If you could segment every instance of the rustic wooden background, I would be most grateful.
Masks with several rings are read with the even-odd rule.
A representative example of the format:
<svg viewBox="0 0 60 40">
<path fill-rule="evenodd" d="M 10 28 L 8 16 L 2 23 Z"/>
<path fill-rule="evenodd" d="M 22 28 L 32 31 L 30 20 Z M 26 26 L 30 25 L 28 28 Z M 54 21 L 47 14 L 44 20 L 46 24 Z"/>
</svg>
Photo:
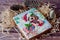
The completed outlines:
<svg viewBox="0 0 60 40">
<path fill-rule="evenodd" d="M 0 0 L 0 23 L 1 21 L 1 12 L 5 10 L 9 7 L 14 4 L 19 4 L 25 0 Z M 11 33 L 10 35 L 12 36 L 8 36 L 1 38 L 0 39 L 1 40 L 19 40 L 18 37 L 19 39 L 19 35 L 16 33 Z M 56 33 L 55 33 L 48 37 L 42 40 L 60 40 L 60 32 Z M 53 4 L 56 4 L 58 8 L 57 10 L 60 10 L 60 0 L 42 0 L 40 1 L 49 2 Z M 0 37 L 4 36 L 4 34 L 0 33 Z M 15 38 L 13 38 L 14 35 Z M 39 40 L 40 40 L 40 39 L 39 38 Z"/>
</svg>

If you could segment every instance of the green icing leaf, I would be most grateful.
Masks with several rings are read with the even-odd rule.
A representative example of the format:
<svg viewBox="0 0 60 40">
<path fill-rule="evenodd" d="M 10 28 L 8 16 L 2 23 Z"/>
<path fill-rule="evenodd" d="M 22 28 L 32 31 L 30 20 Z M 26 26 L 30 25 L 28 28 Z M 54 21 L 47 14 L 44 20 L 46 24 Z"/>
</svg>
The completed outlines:
<svg viewBox="0 0 60 40">
<path fill-rule="evenodd" d="M 34 14 L 33 13 L 29 16 L 33 16 Z"/>
<path fill-rule="evenodd" d="M 25 24 L 26 28 L 28 29 L 33 25 L 29 23 L 30 24 Z"/>
<path fill-rule="evenodd" d="M 30 25 L 26 24 L 24 25 L 27 27 Z"/>
</svg>

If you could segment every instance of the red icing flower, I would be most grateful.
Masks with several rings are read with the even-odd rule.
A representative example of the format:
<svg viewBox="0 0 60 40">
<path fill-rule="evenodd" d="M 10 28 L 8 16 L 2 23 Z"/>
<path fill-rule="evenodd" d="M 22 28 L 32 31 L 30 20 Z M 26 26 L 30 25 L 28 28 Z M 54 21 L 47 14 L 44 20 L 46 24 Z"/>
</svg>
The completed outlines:
<svg viewBox="0 0 60 40">
<path fill-rule="evenodd" d="M 23 20 L 27 21 L 27 15 L 26 13 L 23 17 Z"/>
<path fill-rule="evenodd" d="M 38 25 L 39 26 L 41 26 L 45 23 L 42 21 L 40 21 Z"/>
</svg>

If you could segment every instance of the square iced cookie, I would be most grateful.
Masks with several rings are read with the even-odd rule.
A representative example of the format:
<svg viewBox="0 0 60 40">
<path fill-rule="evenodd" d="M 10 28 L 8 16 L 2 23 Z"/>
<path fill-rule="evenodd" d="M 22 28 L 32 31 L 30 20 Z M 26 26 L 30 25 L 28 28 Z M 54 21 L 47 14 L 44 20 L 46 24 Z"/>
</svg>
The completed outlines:
<svg viewBox="0 0 60 40">
<path fill-rule="evenodd" d="M 33 8 L 25 12 L 21 13 L 18 15 L 14 17 L 13 18 L 18 27 L 25 37 L 26 39 L 30 39 L 38 35 L 51 28 L 52 26 L 51 25 L 45 18 L 42 14 L 43 13 L 40 13 L 37 9 Z"/>
</svg>

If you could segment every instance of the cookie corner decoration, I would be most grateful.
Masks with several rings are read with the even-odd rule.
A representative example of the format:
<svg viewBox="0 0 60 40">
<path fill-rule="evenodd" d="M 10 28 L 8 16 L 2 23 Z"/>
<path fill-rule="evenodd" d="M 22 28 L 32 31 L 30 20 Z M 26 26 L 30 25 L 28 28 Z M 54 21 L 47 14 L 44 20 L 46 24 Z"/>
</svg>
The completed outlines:
<svg viewBox="0 0 60 40">
<path fill-rule="evenodd" d="M 49 29 L 52 27 L 51 25 L 45 18 L 37 9 L 33 8 L 29 10 L 16 16 L 13 18 L 15 22 L 18 26 L 18 27 L 22 32 L 27 39 L 29 39 L 39 34 L 40 34 Z"/>
</svg>

